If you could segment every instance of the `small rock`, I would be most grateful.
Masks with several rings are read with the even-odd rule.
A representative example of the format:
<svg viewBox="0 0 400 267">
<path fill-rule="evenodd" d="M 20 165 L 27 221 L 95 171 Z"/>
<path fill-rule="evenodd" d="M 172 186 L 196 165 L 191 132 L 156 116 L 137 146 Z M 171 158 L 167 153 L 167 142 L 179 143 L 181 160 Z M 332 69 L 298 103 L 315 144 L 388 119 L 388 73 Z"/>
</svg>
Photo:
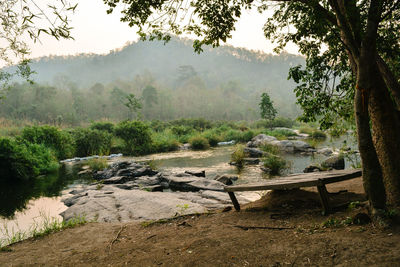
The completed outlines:
<svg viewBox="0 0 400 267">
<path fill-rule="evenodd" d="M 213 179 L 220 182 L 226 185 L 232 185 L 234 180 L 235 181 L 238 180 L 238 177 L 236 176 L 219 175 L 218 175 Z"/>
<path fill-rule="evenodd" d="M 341 155 L 337 155 L 339 156 L 334 156 L 327 159 L 323 162 L 321 164 L 322 167 L 325 168 L 330 168 L 338 170 L 342 170 L 345 169 L 345 161 L 343 156 Z"/>
<path fill-rule="evenodd" d="M 201 171 L 185 171 L 185 173 L 198 177 L 206 177 L 205 172 L 205 170 Z"/>
<path fill-rule="evenodd" d="M 314 165 L 310 165 L 306 167 L 303 171 L 305 173 L 317 172 L 323 170 L 318 166 Z"/>
<path fill-rule="evenodd" d="M 256 165 L 260 163 L 260 160 L 257 158 L 244 158 L 243 160 L 246 165 Z"/>
</svg>

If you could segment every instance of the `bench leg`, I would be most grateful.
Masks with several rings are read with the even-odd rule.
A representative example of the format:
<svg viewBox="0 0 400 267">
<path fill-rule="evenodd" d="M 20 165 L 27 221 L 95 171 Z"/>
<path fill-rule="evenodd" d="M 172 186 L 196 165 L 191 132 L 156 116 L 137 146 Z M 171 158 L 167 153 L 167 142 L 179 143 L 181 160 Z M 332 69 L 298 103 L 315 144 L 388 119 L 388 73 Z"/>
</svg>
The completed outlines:
<svg viewBox="0 0 400 267">
<path fill-rule="evenodd" d="M 321 186 L 317 186 L 317 188 L 319 193 L 320 199 L 323 209 L 323 214 L 326 215 L 330 213 L 331 213 L 331 208 L 329 202 L 328 193 L 326 188 L 325 185 L 319 185 Z"/>
<path fill-rule="evenodd" d="M 228 192 L 229 195 L 234 207 L 236 211 L 240 211 L 240 205 L 236 198 L 234 193 L 232 192 Z"/>
</svg>

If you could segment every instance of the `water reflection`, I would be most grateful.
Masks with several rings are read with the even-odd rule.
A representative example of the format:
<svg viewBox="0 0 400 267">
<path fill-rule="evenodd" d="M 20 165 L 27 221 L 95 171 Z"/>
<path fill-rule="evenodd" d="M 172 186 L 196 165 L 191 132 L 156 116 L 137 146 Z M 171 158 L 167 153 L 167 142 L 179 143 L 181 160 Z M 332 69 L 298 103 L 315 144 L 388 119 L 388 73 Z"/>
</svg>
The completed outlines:
<svg viewBox="0 0 400 267">
<path fill-rule="evenodd" d="M 57 172 L 44 176 L 39 177 L 30 181 L 9 183 L 1 182 L 0 185 L 0 217 L 12 218 L 16 211 L 23 211 L 27 206 L 29 200 L 44 197 L 53 197 L 60 196 L 62 190 L 74 184 L 86 183 L 90 181 L 90 177 L 78 177 L 77 173 L 79 169 L 79 166 L 68 165 L 64 165 Z"/>
</svg>

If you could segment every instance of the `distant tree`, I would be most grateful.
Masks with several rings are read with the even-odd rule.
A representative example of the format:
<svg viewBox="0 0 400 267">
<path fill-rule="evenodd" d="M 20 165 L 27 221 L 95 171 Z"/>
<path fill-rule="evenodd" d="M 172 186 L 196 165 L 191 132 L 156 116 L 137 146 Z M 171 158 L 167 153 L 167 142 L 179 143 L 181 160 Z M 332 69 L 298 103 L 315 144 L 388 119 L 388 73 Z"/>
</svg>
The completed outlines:
<svg viewBox="0 0 400 267">
<path fill-rule="evenodd" d="M 129 94 L 125 97 L 126 101 L 124 104 L 129 110 L 129 119 L 133 119 L 133 114 L 136 113 L 138 118 L 139 116 L 140 118 L 140 114 L 138 111 L 142 108 L 142 104 L 140 100 L 133 94 Z"/>
<path fill-rule="evenodd" d="M 156 88 L 150 85 L 147 85 L 143 90 L 142 95 L 142 99 L 143 99 L 146 106 L 147 107 L 151 108 L 153 105 L 158 103 L 158 94 Z"/>
<path fill-rule="evenodd" d="M 269 120 L 273 120 L 275 117 L 277 113 L 277 111 L 274 107 L 273 105 L 273 101 L 272 101 L 267 93 L 262 93 L 261 98 L 261 100 L 259 104 L 260 108 L 260 114 L 263 119 Z"/>
</svg>

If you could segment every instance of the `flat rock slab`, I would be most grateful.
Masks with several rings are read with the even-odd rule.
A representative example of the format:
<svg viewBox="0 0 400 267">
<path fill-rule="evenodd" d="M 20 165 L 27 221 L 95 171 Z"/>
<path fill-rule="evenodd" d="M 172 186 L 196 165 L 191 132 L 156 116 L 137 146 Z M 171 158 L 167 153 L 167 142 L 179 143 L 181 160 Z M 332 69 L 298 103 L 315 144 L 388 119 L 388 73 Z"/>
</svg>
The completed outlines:
<svg viewBox="0 0 400 267">
<path fill-rule="evenodd" d="M 60 215 L 66 220 L 72 219 L 76 216 L 84 216 L 88 220 L 95 220 L 98 222 L 118 222 L 155 220 L 173 217 L 179 215 L 198 213 L 203 213 L 210 210 L 222 208 L 230 204 L 229 197 L 227 193 L 206 190 L 202 190 L 197 192 L 149 192 L 138 189 L 126 190 L 118 188 L 117 185 L 104 185 L 100 190 L 93 189 L 87 190 L 84 194 L 80 194 L 64 199 L 64 203 L 71 203 L 70 207 Z M 245 197 L 238 197 L 242 203 L 247 203 L 251 201 Z"/>
</svg>

